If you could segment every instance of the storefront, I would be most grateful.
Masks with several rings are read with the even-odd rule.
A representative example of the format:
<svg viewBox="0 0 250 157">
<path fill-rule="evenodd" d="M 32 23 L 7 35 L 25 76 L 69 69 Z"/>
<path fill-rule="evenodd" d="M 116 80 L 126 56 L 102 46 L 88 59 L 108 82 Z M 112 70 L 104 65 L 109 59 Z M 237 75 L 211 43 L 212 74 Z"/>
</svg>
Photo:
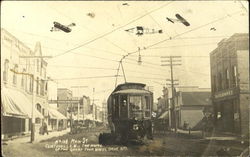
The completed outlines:
<svg viewBox="0 0 250 157">
<path fill-rule="evenodd" d="M 49 129 L 53 131 L 66 129 L 67 127 L 67 118 L 62 114 L 60 112 L 53 108 L 49 108 Z"/>
<path fill-rule="evenodd" d="M 215 93 L 214 98 L 213 96 L 213 101 L 215 116 L 215 125 L 217 130 L 219 131 L 235 133 L 240 133 L 240 109 L 239 92 L 237 92 L 237 89 L 228 89 L 223 91 Z"/>
<path fill-rule="evenodd" d="M 2 87 L 1 92 L 1 110 L 2 130 L 2 134 L 7 137 L 26 133 L 30 131 L 30 124 L 32 116 L 32 113 L 35 118 L 39 119 L 43 119 L 43 115 L 35 109 L 32 111 L 32 104 L 30 100 L 20 91 L 15 89 L 7 88 Z"/>
</svg>

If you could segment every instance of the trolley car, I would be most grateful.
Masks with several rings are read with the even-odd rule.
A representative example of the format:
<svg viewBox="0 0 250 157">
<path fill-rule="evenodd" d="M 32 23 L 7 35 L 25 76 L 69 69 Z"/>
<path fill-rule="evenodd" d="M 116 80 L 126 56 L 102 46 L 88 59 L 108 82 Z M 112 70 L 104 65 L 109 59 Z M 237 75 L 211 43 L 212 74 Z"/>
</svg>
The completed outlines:
<svg viewBox="0 0 250 157">
<path fill-rule="evenodd" d="M 152 132 L 152 123 L 151 118 L 153 102 L 153 93 L 145 89 L 146 84 L 138 83 L 126 83 L 118 85 L 108 98 L 107 107 L 108 105 L 108 120 L 109 126 L 111 130 L 111 134 L 104 133 L 99 135 L 99 143 L 104 145 L 107 141 L 113 140 L 116 142 L 126 143 L 130 140 L 142 140 L 145 136 L 149 139 L 153 139 Z"/>
</svg>

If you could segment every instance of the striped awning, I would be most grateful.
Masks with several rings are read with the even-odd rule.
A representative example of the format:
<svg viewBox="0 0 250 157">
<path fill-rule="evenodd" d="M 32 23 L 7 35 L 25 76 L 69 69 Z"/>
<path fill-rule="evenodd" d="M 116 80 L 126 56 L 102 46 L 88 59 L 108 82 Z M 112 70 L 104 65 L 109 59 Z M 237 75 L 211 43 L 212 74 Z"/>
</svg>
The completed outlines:
<svg viewBox="0 0 250 157">
<path fill-rule="evenodd" d="M 2 112 L 4 116 L 7 116 L 17 117 L 28 118 L 32 118 L 32 103 L 25 95 L 25 94 L 20 91 L 15 89 L 7 88 L 3 87 L 2 89 L 1 87 L 1 94 Z M 43 116 L 38 110 L 34 108 L 33 113 L 35 118 L 43 118 Z"/>
</svg>

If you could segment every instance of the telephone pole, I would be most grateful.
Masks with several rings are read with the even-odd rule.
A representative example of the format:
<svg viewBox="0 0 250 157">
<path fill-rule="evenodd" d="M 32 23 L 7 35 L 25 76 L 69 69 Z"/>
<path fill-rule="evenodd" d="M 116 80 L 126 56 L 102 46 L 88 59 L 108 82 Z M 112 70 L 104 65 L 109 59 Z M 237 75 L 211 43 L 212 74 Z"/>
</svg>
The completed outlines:
<svg viewBox="0 0 250 157">
<path fill-rule="evenodd" d="M 171 85 L 172 96 L 171 101 L 172 102 L 170 107 L 169 108 L 169 125 L 171 129 L 174 125 L 175 133 L 177 132 L 177 121 L 175 107 L 175 103 L 174 99 L 175 97 L 175 93 L 174 86 L 179 84 L 175 83 L 175 82 L 179 80 L 174 80 L 173 71 L 173 66 L 178 66 L 182 64 L 180 64 L 181 60 L 180 61 L 181 56 L 163 56 L 160 58 L 167 58 L 167 60 L 162 60 L 162 62 L 168 62 L 168 64 L 162 64 L 162 66 L 170 66 L 171 75 L 171 79 L 166 79 L 172 83 L 166 85 Z M 173 115 L 173 125 L 172 122 L 172 113 Z M 171 114 L 171 110 L 172 108 L 172 112 Z"/>
<path fill-rule="evenodd" d="M 79 120 L 80 106 L 79 107 L 80 103 L 80 99 L 81 95 L 79 91 L 80 88 L 88 88 L 88 86 L 71 86 L 72 90 L 73 88 L 78 90 L 77 91 L 78 96 L 75 96 L 79 98 L 79 101 L 77 107 L 77 123 Z M 84 115 L 82 111 L 81 112 L 83 116 L 83 120 L 84 119 Z"/>
</svg>

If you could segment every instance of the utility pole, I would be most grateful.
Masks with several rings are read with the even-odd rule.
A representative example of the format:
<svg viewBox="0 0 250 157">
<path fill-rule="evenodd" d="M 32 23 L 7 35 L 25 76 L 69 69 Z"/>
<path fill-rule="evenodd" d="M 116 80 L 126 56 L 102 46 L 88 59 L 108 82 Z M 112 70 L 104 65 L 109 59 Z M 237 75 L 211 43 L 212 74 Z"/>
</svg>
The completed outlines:
<svg viewBox="0 0 250 157">
<path fill-rule="evenodd" d="M 79 96 L 79 100 L 78 104 L 77 108 L 78 106 L 77 115 L 77 123 L 79 120 L 79 115 L 80 105 L 79 107 L 80 103 L 80 96 L 82 95 L 77 95 Z M 77 93 L 79 94 L 79 89 L 82 88 L 88 88 L 88 86 L 71 86 L 71 88 L 77 88 Z M 83 114 L 83 116 L 84 116 L 84 115 Z"/>
<path fill-rule="evenodd" d="M 179 85 L 174 83 L 175 81 L 179 81 L 178 80 L 174 80 L 173 71 L 173 66 L 177 66 L 181 65 L 181 64 L 177 62 L 181 62 L 181 60 L 175 60 L 182 57 L 180 56 L 163 56 L 160 58 L 168 58 L 168 60 L 162 60 L 162 62 L 169 62 L 169 64 L 162 64 L 162 66 L 170 66 L 171 74 L 171 79 L 166 79 L 172 83 L 166 85 L 171 85 L 172 96 L 171 101 L 172 102 L 170 107 L 169 108 L 169 123 L 170 127 L 174 126 L 175 132 L 176 134 L 177 130 L 177 122 L 175 106 L 175 100 L 174 102 L 175 96 L 174 85 Z M 173 111 L 173 120 L 174 124 L 172 124 L 171 111 L 171 107 Z M 173 63 L 174 62 L 176 63 Z"/>
</svg>

